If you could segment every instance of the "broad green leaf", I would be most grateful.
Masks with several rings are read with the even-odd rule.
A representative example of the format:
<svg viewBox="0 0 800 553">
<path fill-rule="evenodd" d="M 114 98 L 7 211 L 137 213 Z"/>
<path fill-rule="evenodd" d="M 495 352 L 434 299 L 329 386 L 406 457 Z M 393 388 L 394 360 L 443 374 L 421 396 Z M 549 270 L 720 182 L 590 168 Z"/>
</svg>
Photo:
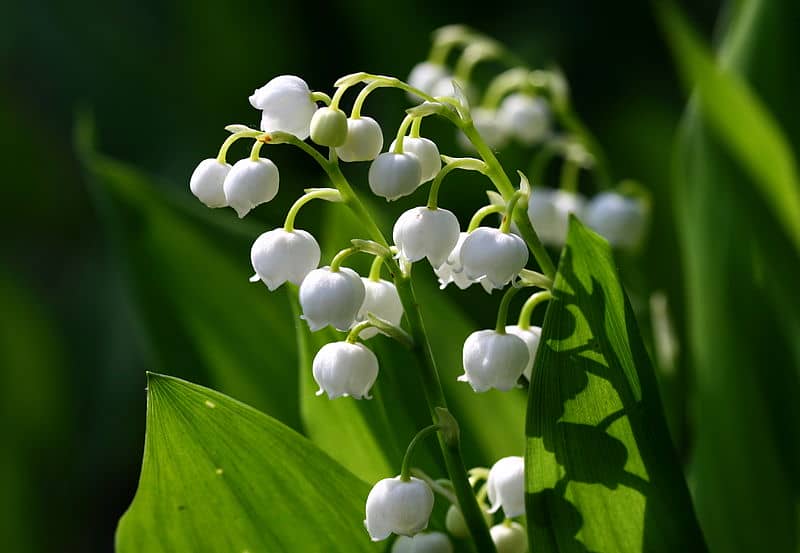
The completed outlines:
<svg viewBox="0 0 800 553">
<path fill-rule="evenodd" d="M 155 366 L 185 376 L 205 378 L 224 391 L 258 407 L 294 427 L 299 428 L 296 363 L 289 308 L 282 294 L 269 294 L 263 285 L 250 283 L 249 247 L 262 229 L 255 225 L 233 220 L 232 215 L 206 209 L 187 193 L 177 197 L 167 193 L 168 187 L 124 165 L 94 153 L 85 138 L 82 145 L 84 162 L 92 180 L 95 196 L 113 240 L 112 245 L 128 280 Z"/>
<path fill-rule="evenodd" d="M 561 257 L 537 355 L 527 414 L 526 495 L 529 536 L 535 552 L 596 552 L 600 553 L 689 552 L 706 550 L 677 457 L 673 449 L 664 418 L 654 373 L 618 275 L 608 243 L 572 217 L 567 244 Z"/>
<path fill-rule="evenodd" d="M 220 393 L 172 377 L 150 374 L 148 380 L 147 425 L 143 466 L 138 489 L 132 505 L 121 519 L 116 536 L 117 553 L 205 551 L 245 553 L 268 553 L 280 551 L 325 552 L 378 551 L 363 528 L 364 502 L 370 488 L 301 436 L 277 421 Z"/>
<path fill-rule="evenodd" d="M 775 118 L 743 79 L 717 61 L 671 3 L 659 3 L 662 21 L 681 73 L 696 94 L 703 119 L 714 132 L 719 141 L 750 175 L 751 179 L 788 233 L 796 248 L 800 253 L 800 181 L 795 158 L 791 146 Z M 754 18 L 763 2 L 756 0 L 742 3 L 739 10 L 741 17 Z"/>
</svg>

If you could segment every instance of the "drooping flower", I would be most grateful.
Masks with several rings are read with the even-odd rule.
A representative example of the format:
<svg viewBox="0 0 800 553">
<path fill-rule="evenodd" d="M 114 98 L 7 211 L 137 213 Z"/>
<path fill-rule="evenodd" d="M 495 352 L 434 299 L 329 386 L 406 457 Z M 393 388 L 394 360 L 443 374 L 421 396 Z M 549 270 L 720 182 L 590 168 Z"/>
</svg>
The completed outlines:
<svg viewBox="0 0 800 553">
<path fill-rule="evenodd" d="M 412 537 L 405 536 L 401 536 L 396 539 L 391 549 L 391 553 L 453 553 L 453 546 L 448 536 L 441 532 L 421 532 Z"/>
<path fill-rule="evenodd" d="M 459 224 L 455 215 L 446 209 L 438 208 L 433 209 L 423 206 L 409 209 L 401 215 L 396 222 L 393 229 L 393 239 L 399 251 L 401 257 L 411 262 L 416 262 L 426 257 L 434 268 L 438 267 L 443 264 L 458 242 L 459 234 Z"/>
<path fill-rule="evenodd" d="M 383 146 L 383 134 L 380 125 L 372 118 L 364 116 L 357 118 L 347 118 L 347 137 L 344 143 L 336 149 L 337 154 L 340 159 L 346 162 L 369 161 L 375 159 L 380 153 Z"/>
<path fill-rule="evenodd" d="M 227 204 L 235 210 L 240 218 L 244 217 L 250 210 L 259 205 L 271 201 L 276 195 L 279 188 L 279 172 L 277 167 L 270 159 L 260 158 L 256 160 L 248 158 L 237 161 L 228 173 L 223 184 L 223 188 Z"/>
<path fill-rule="evenodd" d="M 311 234 L 303 230 L 294 230 L 290 232 L 282 228 L 278 228 L 261 234 L 254 243 L 251 249 L 251 261 L 256 274 L 250 281 L 262 280 L 271 292 L 287 281 L 299 286 L 308 273 L 318 266 L 321 255 L 319 245 Z"/>
<path fill-rule="evenodd" d="M 190 190 L 202 203 L 211 208 L 225 207 L 227 203 L 223 187 L 223 183 L 231 168 L 230 164 L 220 162 L 215 158 L 209 158 L 200 162 L 194 171 L 190 179 Z"/>
<path fill-rule="evenodd" d="M 381 480 L 374 485 L 369 494 L 366 503 L 366 518 L 364 524 L 373 541 L 380 541 L 387 538 L 392 533 L 408 536 L 413 536 L 426 528 L 434 505 L 434 497 L 431 488 L 422 480 L 412 477 L 407 481 L 403 481 L 400 476 Z"/>
<path fill-rule="evenodd" d="M 404 152 L 413 154 L 417 156 L 421 164 L 421 183 L 427 182 L 433 179 L 440 170 L 442 165 L 441 157 L 437 145 L 429 139 L 422 137 L 416 137 L 406 136 L 403 141 L 403 146 Z M 390 144 L 389 150 L 393 151 L 396 140 Z"/>
<path fill-rule="evenodd" d="M 439 81 L 448 81 L 453 78 L 446 67 L 440 64 L 426 61 L 419 63 L 413 67 L 408 77 L 408 82 L 411 86 L 420 90 L 430 95 L 434 95 L 435 88 Z M 417 101 L 422 100 L 418 96 L 408 93 L 412 100 Z"/>
<path fill-rule="evenodd" d="M 378 361 L 374 353 L 363 344 L 340 341 L 326 344 L 318 351 L 313 360 L 312 365 L 313 376 L 320 388 L 316 395 L 326 393 L 331 400 L 341 397 L 352 397 L 356 399 L 371 399 L 369 392 L 377 377 L 379 369 Z"/>
<path fill-rule="evenodd" d="M 299 77 L 291 75 L 282 75 L 274 78 L 253 93 L 248 99 L 254 108 L 262 110 L 261 129 L 266 132 L 280 131 L 290 133 L 303 140 L 309 136 L 311 120 L 318 108 L 316 104 L 312 99 L 311 92 L 305 81 Z"/>
<path fill-rule="evenodd" d="M 563 190 L 541 187 L 534 188 L 528 203 L 528 216 L 541 241 L 545 244 L 561 247 L 565 244 L 568 227 L 569 214 L 573 214 L 582 219 L 586 200 L 582 195 Z"/>
<path fill-rule="evenodd" d="M 383 279 L 376 281 L 362 277 L 365 288 L 365 299 L 356 317 L 355 325 L 367 319 L 367 315 L 370 313 L 399 327 L 403 314 L 403 307 L 398 293 L 394 284 Z M 359 337 L 364 340 L 374 337 L 379 331 L 372 326 L 359 332 Z"/>
<path fill-rule="evenodd" d="M 492 388 L 504 391 L 512 389 L 516 384 L 528 362 L 529 358 L 528 348 L 522 339 L 512 334 L 501 334 L 493 330 L 481 330 L 472 333 L 465 341 L 462 354 L 463 365 L 465 373 L 458 377 L 459 381 L 468 382 L 475 392 L 485 392 Z"/>
<path fill-rule="evenodd" d="M 310 123 L 310 137 L 316 143 L 323 146 L 334 147 L 340 146 L 344 144 L 347 138 L 348 128 L 348 121 L 346 115 L 342 110 L 329 107 L 324 107 L 315 111 Z"/>
<path fill-rule="evenodd" d="M 365 294 L 364 284 L 358 274 L 351 269 L 343 267 L 336 271 L 332 271 L 328 266 L 310 272 L 301 283 L 299 293 L 299 299 L 303 314 L 302 318 L 307 322 L 311 331 L 316 331 L 329 325 L 343 331 L 351 327 L 364 300 Z"/>
<path fill-rule="evenodd" d="M 523 375 L 530 383 L 532 374 L 532 369 L 535 357 L 541 337 L 541 327 L 531 326 L 527 329 L 523 329 L 516 325 L 505 327 L 506 332 L 517 336 L 523 340 L 528 348 L 529 354 L 529 360 L 523 371 Z"/>
<path fill-rule="evenodd" d="M 633 198 L 627 197 L 615 192 L 602 192 L 591 199 L 586 207 L 584 219 L 587 225 L 607 239 L 612 246 L 627 249 L 635 249 L 640 243 L 644 235 L 646 224 L 646 212 L 643 202 Z"/>
<path fill-rule="evenodd" d="M 513 93 L 504 98 L 498 110 L 498 122 L 506 131 L 510 135 L 527 145 L 532 145 L 540 142 L 546 138 L 550 130 L 550 112 L 545 100 L 520 93 Z"/>
<path fill-rule="evenodd" d="M 369 170 L 368 177 L 370 188 L 374 194 L 385 198 L 390 201 L 413 193 L 421 183 L 422 167 L 418 157 L 411 153 L 396 153 L 392 151 L 380 154 L 372 163 Z"/>
<path fill-rule="evenodd" d="M 507 519 L 525 514 L 524 487 L 524 458 L 519 456 L 510 456 L 502 458 L 495 463 L 490 470 L 486 485 L 492 513 L 497 512 L 501 507 Z"/>
<path fill-rule="evenodd" d="M 498 553 L 526 553 L 528 550 L 527 536 L 524 528 L 517 522 L 512 521 L 503 523 L 490 527 L 490 533 L 493 542 Z"/>
<path fill-rule="evenodd" d="M 469 234 L 465 232 L 460 232 L 457 243 L 452 250 L 443 264 L 434 270 L 440 284 L 440 288 L 443 289 L 452 282 L 459 288 L 463 290 L 467 288 L 476 282 L 475 280 L 468 278 L 464 272 L 461 260 L 461 250 L 464 241 Z"/>
<path fill-rule="evenodd" d="M 489 293 L 494 289 L 502 288 L 516 276 L 524 267 L 528 260 L 528 250 L 524 242 L 519 236 L 509 233 L 505 233 L 498 229 L 487 227 L 479 227 L 469 234 L 464 240 L 461 250 L 461 261 L 467 278 L 479 281 Z"/>
</svg>

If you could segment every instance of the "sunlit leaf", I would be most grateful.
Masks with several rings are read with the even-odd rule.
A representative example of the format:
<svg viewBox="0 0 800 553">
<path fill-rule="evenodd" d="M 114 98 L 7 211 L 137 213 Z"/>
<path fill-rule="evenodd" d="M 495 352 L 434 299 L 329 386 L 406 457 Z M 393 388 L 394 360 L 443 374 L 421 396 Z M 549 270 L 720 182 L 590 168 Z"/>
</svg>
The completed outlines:
<svg viewBox="0 0 800 553">
<path fill-rule="evenodd" d="M 375 551 L 381 549 L 371 543 L 362 523 L 364 503 L 369 487 L 323 453 L 306 439 L 275 420 L 222 394 L 175 378 L 151 374 L 148 380 L 148 409 L 145 451 L 138 491 L 132 505 L 120 521 L 116 538 L 117 553 L 197 551 L 225 551 L 239 553 L 253 553 L 278 551 L 341 552 Z"/>
<path fill-rule="evenodd" d="M 702 535 L 696 522 L 686 484 L 665 423 L 655 377 L 630 306 L 621 285 L 608 243 L 572 218 L 566 247 L 560 262 L 538 352 L 530 390 L 527 416 L 526 491 L 529 535 L 536 552 L 588 551 L 621 553 L 706 551 Z"/>
</svg>

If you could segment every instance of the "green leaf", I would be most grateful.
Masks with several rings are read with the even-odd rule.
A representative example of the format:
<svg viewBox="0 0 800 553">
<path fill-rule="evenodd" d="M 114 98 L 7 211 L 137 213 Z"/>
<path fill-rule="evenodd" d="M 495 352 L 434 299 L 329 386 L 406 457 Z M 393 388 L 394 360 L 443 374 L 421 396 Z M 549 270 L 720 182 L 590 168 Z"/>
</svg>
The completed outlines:
<svg viewBox="0 0 800 553">
<path fill-rule="evenodd" d="M 148 380 L 148 410 L 144 461 L 138 489 L 132 505 L 121 519 L 116 536 L 117 553 L 205 551 L 268 553 L 279 551 L 342 552 L 378 551 L 378 545 L 371 543 L 362 523 L 364 503 L 370 487 L 354 476 L 301 436 L 277 421 L 220 393 L 172 377 L 150 374 Z"/>
<path fill-rule="evenodd" d="M 798 251 L 800 251 L 800 185 L 795 158 L 790 144 L 774 117 L 744 80 L 715 60 L 713 56 L 677 10 L 671 3 L 657 3 L 660 8 L 659 13 L 675 58 L 685 80 L 694 91 L 700 106 L 702 116 L 720 141 L 751 176 L 752 181 L 783 225 Z M 763 2 L 751 1 L 740 7 L 740 15 L 753 18 Z"/>
<path fill-rule="evenodd" d="M 588 551 L 616 553 L 706 551 L 703 538 L 696 521 L 686 484 L 666 427 L 654 373 L 618 275 L 608 243 L 572 218 L 566 247 L 561 257 L 537 355 L 527 414 L 526 491 L 529 537 L 537 552 Z"/>
</svg>

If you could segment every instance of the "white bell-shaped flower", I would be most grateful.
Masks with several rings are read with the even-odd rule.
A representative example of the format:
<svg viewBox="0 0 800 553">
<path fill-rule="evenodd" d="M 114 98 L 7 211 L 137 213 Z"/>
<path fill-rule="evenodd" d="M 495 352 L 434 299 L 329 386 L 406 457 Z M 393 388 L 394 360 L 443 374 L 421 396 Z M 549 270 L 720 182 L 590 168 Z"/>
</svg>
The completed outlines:
<svg viewBox="0 0 800 553">
<path fill-rule="evenodd" d="M 523 375 L 529 382 L 531 381 L 532 369 L 535 357 L 539 344 L 541 336 L 541 327 L 531 326 L 527 329 L 523 329 L 516 325 L 505 327 L 506 332 L 517 336 L 523 340 L 528 348 L 529 354 L 529 360 L 523 371 Z"/>
<path fill-rule="evenodd" d="M 271 292 L 287 281 L 299 286 L 308 273 L 318 266 L 320 258 L 320 248 L 314 237 L 309 233 L 303 230 L 286 231 L 282 227 L 261 234 L 254 243 L 251 249 L 251 261 L 256 274 L 250 281 L 262 280 Z"/>
<path fill-rule="evenodd" d="M 311 120 L 318 108 L 311 96 L 311 92 L 305 81 L 299 77 L 291 75 L 282 75 L 274 78 L 253 93 L 249 98 L 251 105 L 257 109 L 262 109 L 261 130 L 267 132 L 280 131 L 289 133 L 302 140 L 309 136 Z"/>
<path fill-rule="evenodd" d="M 498 122 L 506 131 L 510 135 L 527 145 L 532 145 L 540 142 L 546 138 L 550 130 L 550 112 L 547 104 L 544 99 L 520 93 L 513 93 L 504 98 L 498 110 Z"/>
<path fill-rule="evenodd" d="M 568 227 L 569 214 L 573 214 L 582 219 L 584 215 L 585 199 L 582 195 L 564 190 L 547 188 L 533 188 L 528 205 L 528 216 L 541 241 L 545 244 L 560 247 L 565 244 Z"/>
<path fill-rule="evenodd" d="M 311 331 L 316 331 L 329 325 L 343 331 L 351 327 L 365 298 L 365 290 L 363 282 L 357 273 L 351 269 L 342 266 L 338 271 L 331 271 L 329 266 L 311 271 L 302 281 L 299 291 L 299 299 L 303 314 L 302 318 L 307 322 Z"/>
<path fill-rule="evenodd" d="M 520 456 L 510 456 L 502 458 L 495 463 L 490 470 L 486 484 L 489 500 L 491 504 L 490 512 L 495 514 L 501 507 L 507 519 L 525 514 L 524 487 L 524 459 Z"/>
<path fill-rule="evenodd" d="M 427 61 L 419 63 L 413 67 L 408 77 L 408 84 L 430 95 L 433 95 L 434 89 L 439 81 L 449 81 L 453 78 L 446 67 L 440 64 Z M 413 94 L 408 93 L 412 100 L 419 101 L 421 98 Z"/>
<path fill-rule="evenodd" d="M 462 290 L 467 288 L 477 281 L 468 278 L 464 272 L 461 260 L 461 249 L 464 241 L 469 234 L 465 232 L 460 232 L 457 242 L 444 263 L 434 270 L 440 284 L 440 288 L 444 289 L 448 284 L 453 283 Z"/>
<path fill-rule="evenodd" d="M 396 326 L 400 325 L 403 313 L 403 307 L 398 293 L 394 284 L 383 279 L 376 281 L 362 277 L 362 281 L 365 288 L 365 299 L 356 317 L 356 324 L 367 319 L 367 315 L 370 313 Z M 360 339 L 370 339 L 380 332 L 372 326 L 359 332 Z"/>
<path fill-rule="evenodd" d="M 377 357 L 371 350 L 362 344 L 342 341 L 325 344 L 313 358 L 312 367 L 313 376 L 320 388 L 316 395 L 326 393 L 331 400 L 341 397 L 351 397 L 357 399 L 371 399 L 369 392 L 377 377 L 379 369 Z"/>
<path fill-rule="evenodd" d="M 405 482 L 398 476 L 381 480 L 374 485 L 369 494 L 366 503 L 366 520 L 363 522 L 373 541 L 380 541 L 385 539 L 392 533 L 408 536 L 413 536 L 426 528 L 434 505 L 434 497 L 431 488 L 422 480 L 413 477 Z"/>
<path fill-rule="evenodd" d="M 496 525 L 490 528 L 490 534 L 496 549 L 497 553 L 526 553 L 528 550 L 527 536 L 524 527 L 517 522 L 511 521 L 509 522 Z"/>
<path fill-rule="evenodd" d="M 231 165 L 219 162 L 216 158 L 209 158 L 200 162 L 194 171 L 190 179 L 190 190 L 202 203 L 211 208 L 225 207 L 227 203 L 223 187 L 224 180 L 231 169 Z"/>
<path fill-rule="evenodd" d="M 437 145 L 432 141 L 423 137 L 416 137 L 406 136 L 403 141 L 403 148 L 405 153 L 410 153 L 417 156 L 421 164 L 421 183 L 427 182 L 433 179 L 440 170 L 442 166 L 442 162 Z M 390 144 L 389 150 L 393 151 L 396 140 Z"/>
<path fill-rule="evenodd" d="M 374 194 L 385 198 L 390 201 L 413 193 L 421 183 L 422 168 L 418 157 L 411 153 L 402 153 L 386 152 L 379 155 L 372 163 L 369 170 L 368 177 L 370 188 Z"/>
<path fill-rule="evenodd" d="M 524 242 L 519 236 L 509 233 L 504 233 L 498 229 L 487 227 L 478 227 L 465 238 L 461 250 L 461 261 L 467 278 L 479 281 L 487 291 L 504 287 L 509 282 L 523 269 L 528 260 L 528 250 Z"/>
<path fill-rule="evenodd" d="M 440 208 L 431 209 L 425 206 L 409 209 L 401 215 L 396 222 L 393 229 L 393 239 L 399 251 L 400 257 L 413 263 L 427 257 L 432 266 L 436 268 L 442 265 L 458 242 L 460 232 L 458 220 L 454 214 L 448 210 Z"/>
<path fill-rule="evenodd" d="M 421 532 L 412 537 L 405 536 L 401 536 L 396 539 L 391 549 L 391 553 L 453 553 L 453 546 L 448 536 L 441 532 Z"/>
<path fill-rule="evenodd" d="M 323 146 L 334 147 L 343 145 L 347 139 L 348 125 L 346 114 L 342 110 L 329 107 L 324 107 L 317 110 L 312 117 L 310 124 L 310 137 L 316 143 Z"/>
<path fill-rule="evenodd" d="M 259 205 L 271 201 L 277 194 L 279 187 L 279 172 L 277 167 L 270 159 L 260 158 L 256 160 L 247 158 L 237 161 L 228 173 L 223 184 L 224 193 L 228 205 L 234 208 L 240 218 L 244 217 L 250 210 Z"/>
<path fill-rule="evenodd" d="M 644 235 L 647 217 L 643 202 L 633 198 L 627 197 L 615 192 L 602 192 L 590 200 L 585 210 L 584 219 L 587 225 L 607 239 L 612 246 L 627 249 L 633 249 L 639 245 Z"/>
<path fill-rule="evenodd" d="M 475 392 L 485 392 L 492 388 L 506 392 L 516 386 L 517 382 L 528 362 L 529 358 L 528 348 L 522 339 L 512 334 L 501 334 L 493 330 L 481 330 L 473 333 L 466 339 L 463 347 L 462 358 L 465 373 L 458 377 L 459 381 L 468 382 Z"/>
<path fill-rule="evenodd" d="M 336 149 L 337 154 L 340 159 L 346 162 L 369 161 L 375 159 L 380 153 L 383 146 L 383 134 L 380 126 L 376 120 L 369 117 L 364 116 L 357 118 L 347 118 L 347 137 L 344 143 Z"/>
<path fill-rule="evenodd" d="M 476 107 L 471 110 L 473 122 L 478 132 L 489 147 L 494 150 L 501 149 L 507 144 L 509 137 L 506 127 L 501 122 L 497 110 L 480 107 Z M 457 139 L 460 145 L 467 151 L 474 151 L 475 149 L 465 134 L 458 132 Z"/>
</svg>

